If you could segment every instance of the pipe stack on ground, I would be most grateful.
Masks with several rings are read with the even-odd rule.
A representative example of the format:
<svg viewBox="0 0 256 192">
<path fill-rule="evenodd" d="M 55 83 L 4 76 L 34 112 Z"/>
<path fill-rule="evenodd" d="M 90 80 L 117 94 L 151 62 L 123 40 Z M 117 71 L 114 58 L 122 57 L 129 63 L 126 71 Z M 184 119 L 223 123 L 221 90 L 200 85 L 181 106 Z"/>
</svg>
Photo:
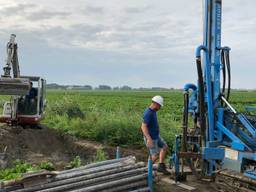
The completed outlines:
<svg viewBox="0 0 256 192">
<path fill-rule="evenodd" d="M 144 162 L 136 163 L 135 157 L 128 157 L 119 159 L 109 160 L 97 163 L 90 164 L 77 168 L 60 172 L 55 177 L 50 179 L 48 183 L 40 184 L 22 189 L 16 190 L 14 191 L 18 192 L 34 192 L 38 191 L 43 192 L 102 192 L 112 192 L 135 191 L 149 191 L 149 188 L 147 188 L 147 169 Z"/>
</svg>

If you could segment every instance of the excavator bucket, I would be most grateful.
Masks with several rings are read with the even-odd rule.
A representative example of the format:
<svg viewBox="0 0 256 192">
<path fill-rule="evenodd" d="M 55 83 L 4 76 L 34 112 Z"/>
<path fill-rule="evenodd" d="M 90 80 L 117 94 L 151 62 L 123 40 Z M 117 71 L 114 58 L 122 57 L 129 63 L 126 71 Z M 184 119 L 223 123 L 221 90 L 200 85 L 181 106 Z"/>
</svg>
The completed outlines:
<svg viewBox="0 0 256 192">
<path fill-rule="evenodd" d="M 2 78 L 4 77 L 0 78 L 0 95 L 26 95 L 28 92 L 30 88 L 30 80 L 25 78 Z"/>
</svg>

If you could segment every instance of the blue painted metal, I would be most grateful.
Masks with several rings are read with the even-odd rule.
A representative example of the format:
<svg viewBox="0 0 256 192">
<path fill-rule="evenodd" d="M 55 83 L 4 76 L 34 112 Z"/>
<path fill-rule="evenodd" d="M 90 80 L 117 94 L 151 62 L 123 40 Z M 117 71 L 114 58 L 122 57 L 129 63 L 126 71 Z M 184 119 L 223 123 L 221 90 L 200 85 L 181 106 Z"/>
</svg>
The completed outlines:
<svg viewBox="0 0 256 192">
<path fill-rule="evenodd" d="M 256 129 L 248 120 L 243 114 L 238 114 L 237 117 L 238 119 L 244 126 L 251 134 L 254 139 L 256 139 Z"/>
<path fill-rule="evenodd" d="M 175 180 L 177 183 L 180 173 L 180 164 L 179 160 L 178 153 L 180 149 L 181 138 L 180 135 L 176 135 L 175 140 L 175 150 L 174 157 L 175 173 Z"/>
<path fill-rule="evenodd" d="M 153 191 L 153 175 L 152 170 L 153 172 L 152 159 L 150 155 L 150 158 L 148 160 L 148 176 L 147 180 L 148 182 L 148 186 L 150 189 L 150 191 Z"/>
<path fill-rule="evenodd" d="M 244 174 L 244 175 L 253 179 L 256 180 L 256 170 L 248 170 L 250 171 L 246 171 Z"/>
<path fill-rule="evenodd" d="M 222 148 L 211 148 L 205 147 L 207 148 L 202 148 L 202 158 L 206 160 L 222 160 L 225 156 L 225 150 Z"/>
<path fill-rule="evenodd" d="M 231 143 L 232 148 L 238 150 L 240 150 L 251 149 L 244 143 L 233 133 L 222 124 L 219 122 L 217 122 L 217 126 L 219 130 L 220 131 L 224 134 L 231 139 L 232 142 Z"/>
<path fill-rule="evenodd" d="M 217 110 L 218 114 L 218 122 L 221 124 L 225 123 L 224 122 L 224 109 L 222 108 L 218 108 L 218 112 Z M 217 131 L 217 135 L 216 136 L 218 141 L 222 141 L 223 139 L 223 133 L 221 131 Z"/>
<path fill-rule="evenodd" d="M 221 46 L 221 27 L 222 11 L 222 7 L 221 2 L 223 1 L 213 1 L 212 12 L 213 14 L 212 19 L 213 17 L 212 32 L 213 36 L 212 34 L 211 55 L 211 63 L 213 63 L 212 75 L 213 77 L 212 78 L 214 83 L 213 88 L 214 92 L 213 94 L 214 104 L 215 102 L 218 107 L 219 105 L 219 98 L 218 100 L 220 93 L 220 75 L 221 65 L 220 60 L 221 62 L 220 55 L 220 49 L 219 49 Z"/>
<path fill-rule="evenodd" d="M 256 148 L 256 144 L 255 140 L 251 138 L 251 137 L 238 127 L 236 130 L 239 136 L 240 135 L 242 140 L 243 138 L 248 146 L 249 146 L 250 150 L 255 150 Z"/>
<path fill-rule="evenodd" d="M 198 108 L 197 95 L 198 89 L 197 91 L 197 86 L 195 84 L 189 83 L 187 84 L 185 84 L 184 88 L 183 88 L 185 92 L 189 92 L 189 90 L 192 90 L 192 94 L 191 92 L 190 95 L 188 106 L 188 112 L 191 113 L 194 118 L 195 118 L 195 117 L 198 112 Z"/>
<path fill-rule="evenodd" d="M 203 44 L 197 47 L 195 54 L 197 59 L 197 64 L 202 61 L 204 88 L 204 99 L 206 111 L 205 115 L 207 119 L 205 135 L 203 135 L 204 139 L 206 145 L 201 147 L 202 157 L 205 161 L 205 165 L 206 175 L 212 175 L 215 168 L 216 160 L 224 159 L 224 167 L 241 172 L 244 171 L 245 175 L 253 179 L 255 179 L 254 171 L 248 170 L 246 169 L 251 166 L 250 162 L 252 161 L 256 164 L 256 128 L 256 124 L 249 119 L 243 114 L 238 114 L 228 102 L 220 89 L 221 85 L 220 81 L 221 77 L 221 73 L 224 69 L 225 65 L 229 67 L 229 63 L 222 62 L 221 53 L 228 55 L 231 49 L 227 46 L 222 47 L 221 42 L 221 31 L 222 9 L 222 0 L 205 0 L 204 15 L 203 38 Z M 200 122 L 199 109 L 199 92 L 198 87 L 190 83 L 184 86 L 184 91 L 192 90 L 188 104 L 188 112 L 193 116 L 195 121 Z M 179 159 L 178 155 L 179 151 L 179 146 L 181 142 L 181 136 L 176 136 L 174 157 L 176 175 L 179 175 Z M 232 159 L 226 154 L 224 155 L 224 150 L 219 147 L 224 145 L 237 154 L 237 159 Z M 255 110 L 255 108 L 249 110 Z"/>
<path fill-rule="evenodd" d="M 189 83 L 187 84 L 185 84 L 184 89 L 184 91 L 189 91 L 187 90 L 192 89 L 194 91 L 198 90 L 197 89 L 197 86 L 195 84 Z"/>
<path fill-rule="evenodd" d="M 120 159 L 121 155 L 120 152 L 120 148 L 121 147 L 117 146 L 116 151 L 116 159 Z"/>
<path fill-rule="evenodd" d="M 236 115 L 237 119 L 239 120 L 243 127 L 243 128 L 238 127 L 234 125 L 227 127 L 224 125 L 226 118 L 224 111 L 225 109 L 221 107 L 221 103 L 219 98 L 221 93 L 220 88 L 220 73 L 223 68 L 221 61 L 221 54 L 220 54 L 222 50 L 227 52 L 231 51 L 229 47 L 221 47 L 221 31 L 222 5 L 222 0 L 205 0 L 204 34 L 203 42 L 203 46 L 199 46 L 196 51 L 196 57 L 200 57 L 202 49 L 204 53 L 204 59 L 203 61 L 205 82 L 206 86 L 205 95 L 205 101 L 207 106 L 208 118 L 208 122 L 206 142 L 206 146 L 217 144 L 218 142 L 222 143 L 226 143 L 234 149 L 241 151 L 252 151 L 255 149 L 256 139 L 256 129 L 244 115 L 240 114 Z M 212 175 L 212 162 L 209 162 L 207 173 L 208 175 Z M 212 151 L 220 149 L 218 148 L 213 148 Z M 235 128 L 235 133 L 234 131 L 229 128 Z M 248 158 L 243 155 L 241 156 L 244 158 Z M 242 162 L 240 166 L 243 166 Z"/>
</svg>

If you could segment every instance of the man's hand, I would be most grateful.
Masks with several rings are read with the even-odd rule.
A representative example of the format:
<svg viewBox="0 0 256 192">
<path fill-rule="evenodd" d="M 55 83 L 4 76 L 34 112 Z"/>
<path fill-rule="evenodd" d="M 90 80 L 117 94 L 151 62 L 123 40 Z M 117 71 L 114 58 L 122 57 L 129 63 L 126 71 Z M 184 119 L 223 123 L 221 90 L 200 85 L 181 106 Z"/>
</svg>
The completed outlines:
<svg viewBox="0 0 256 192">
<path fill-rule="evenodd" d="M 148 148 L 152 148 L 153 146 L 153 140 L 151 138 L 147 138 L 147 146 Z"/>
<path fill-rule="evenodd" d="M 146 143 L 148 148 L 152 148 L 153 146 L 153 141 L 150 135 L 149 134 L 147 125 L 144 123 L 142 123 L 141 127 L 143 134 L 146 139 L 147 143 Z"/>
</svg>

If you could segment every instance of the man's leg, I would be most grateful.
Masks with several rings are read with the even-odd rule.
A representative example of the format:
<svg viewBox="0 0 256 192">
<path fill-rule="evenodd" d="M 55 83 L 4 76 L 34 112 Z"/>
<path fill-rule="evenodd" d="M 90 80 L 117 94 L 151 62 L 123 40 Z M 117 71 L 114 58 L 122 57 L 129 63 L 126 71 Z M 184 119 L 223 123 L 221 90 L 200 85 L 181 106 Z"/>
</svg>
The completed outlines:
<svg viewBox="0 0 256 192">
<path fill-rule="evenodd" d="M 168 147 L 166 143 L 163 148 L 160 150 L 159 159 L 159 163 L 164 163 L 164 161 L 166 156 L 167 150 L 168 152 Z"/>
<path fill-rule="evenodd" d="M 158 171 L 163 173 L 167 175 L 171 174 L 166 170 L 166 167 L 164 161 L 166 156 L 167 150 L 168 152 L 168 147 L 165 141 L 160 137 L 159 136 L 158 142 L 158 146 L 160 149 L 159 160 Z"/>
<path fill-rule="evenodd" d="M 158 150 L 157 141 L 155 140 L 153 140 L 153 146 L 150 148 L 148 148 L 147 144 L 147 140 L 144 136 L 144 142 L 148 150 L 150 157 L 151 155 L 153 165 L 157 160 L 158 158 Z"/>
<path fill-rule="evenodd" d="M 157 160 L 158 158 L 158 155 L 151 155 L 153 165 Z"/>
</svg>

